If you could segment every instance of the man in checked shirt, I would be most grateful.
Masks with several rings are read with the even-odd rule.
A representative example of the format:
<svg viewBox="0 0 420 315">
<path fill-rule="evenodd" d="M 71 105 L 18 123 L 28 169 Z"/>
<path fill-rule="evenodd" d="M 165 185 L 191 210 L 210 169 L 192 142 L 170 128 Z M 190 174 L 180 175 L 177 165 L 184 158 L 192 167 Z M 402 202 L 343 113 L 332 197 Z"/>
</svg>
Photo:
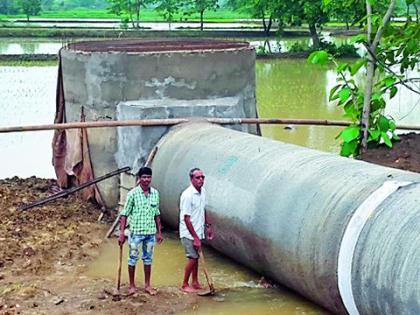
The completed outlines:
<svg viewBox="0 0 420 315">
<path fill-rule="evenodd" d="M 137 289 L 135 285 L 135 267 L 139 257 L 139 248 L 141 245 L 145 280 L 145 290 L 149 295 L 157 295 L 157 290 L 152 287 L 150 283 L 151 273 L 151 268 L 153 253 L 153 249 L 156 242 L 160 244 L 163 240 L 161 232 L 161 227 L 159 205 L 159 194 L 157 190 L 150 186 L 152 178 L 152 170 L 148 167 L 141 167 L 138 173 L 138 185 L 128 193 L 124 209 L 121 213 L 120 226 L 120 235 L 118 240 L 119 246 L 123 246 L 126 238 L 124 232 L 128 221 L 130 233 L 128 238 L 129 254 L 128 263 L 129 285 L 129 294 L 135 293 Z"/>
</svg>

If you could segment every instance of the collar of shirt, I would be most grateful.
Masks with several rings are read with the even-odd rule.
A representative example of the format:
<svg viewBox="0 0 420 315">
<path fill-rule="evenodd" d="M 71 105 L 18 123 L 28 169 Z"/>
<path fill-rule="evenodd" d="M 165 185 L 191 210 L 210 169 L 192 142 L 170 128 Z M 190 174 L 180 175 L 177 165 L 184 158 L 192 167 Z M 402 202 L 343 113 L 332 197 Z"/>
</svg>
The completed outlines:
<svg viewBox="0 0 420 315">
<path fill-rule="evenodd" d="M 190 188 L 194 194 L 197 194 L 201 195 L 201 193 L 204 189 L 204 187 L 201 188 L 201 192 L 199 192 L 191 183 Z"/>
<path fill-rule="evenodd" d="M 139 184 L 138 186 L 137 186 L 141 194 L 145 195 L 145 193 L 143 189 Z M 151 194 L 152 190 L 150 186 L 148 189 L 148 194 Z"/>
</svg>

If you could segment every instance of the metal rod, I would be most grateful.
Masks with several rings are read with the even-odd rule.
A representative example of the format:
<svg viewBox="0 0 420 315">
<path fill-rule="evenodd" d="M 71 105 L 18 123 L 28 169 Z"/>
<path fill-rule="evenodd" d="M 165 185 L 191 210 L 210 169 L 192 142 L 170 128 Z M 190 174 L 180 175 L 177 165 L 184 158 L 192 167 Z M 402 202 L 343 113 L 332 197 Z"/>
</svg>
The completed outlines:
<svg viewBox="0 0 420 315">
<path fill-rule="evenodd" d="M 0 133 L 49 130 L 66 129 L 91 128 L 117 127 L 140 126 L 170 126 L 193 121 L 199 121 L 199 118 L 175 118 L 171 119 L 155 119 L 133 120 L 107 121 L 99 121 L 77 122 L 54 124 L 0 127 Z M 201 120 L 216 124 L 224 125 L 229 124 L 283 124 L 306 125 L 333 126 L 347 126 L 352 123 L 348 121 L 331 120 L 309 119 L 291 119 L 269 118 L 201 118 Z M 397 129 L 406 130 L 420 130 L 420 126 L 397 126 Z"/>
<path fill-rule="evenodd" d="M 106 179 L 124 172 L 131 170 L 131 168 L 129 167 L 123 167 L 125 168 L 118 169 L 92 180 L 85 183 L 77 187 L 74 187 L 70 189 L 62 191 L 45 198 L 39 200 L 33 203 L 27 204 L 20 207 L 19 210 L 23 210 L 22 211 L 30 209 L 34 207 L 39 206 L 59 198 L 67 196 L 85 188 L 91 185 L 99 182 Z"/>
</svg>

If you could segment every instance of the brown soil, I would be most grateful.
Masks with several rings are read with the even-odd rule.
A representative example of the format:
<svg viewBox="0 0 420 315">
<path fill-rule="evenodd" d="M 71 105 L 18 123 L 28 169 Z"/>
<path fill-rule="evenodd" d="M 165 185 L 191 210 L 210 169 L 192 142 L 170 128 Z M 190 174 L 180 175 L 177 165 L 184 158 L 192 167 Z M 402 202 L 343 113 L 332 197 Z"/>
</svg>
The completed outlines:
<svg viewBox="0 0 420 315">
<path fill-rule="evenodd" d="M 391 150 L 384 145 L 378 146 L 380 147 L 370 149 L 359 158 L 362 160 L 381 165 L 420 173 L 420 134 L 411 133 L 404 135 L 400 135 L 401 141 L 395 142 Z"/>
<path fill-rule="evenodd" d="M 50 195 L 55 185 L 55 180 L 39 179 L 34 177 L 25 180 L 17 178 L 0 180 L 0 314 L 133 314 L 141 312 L 143 314 L 172 314 L 188 307 L 197 301 L 197 297 L 183 294 L 176 287 L 159 288 L 159 295 L 152 297 L 141 291 L 133 296 L 120 299 L 105 292 L 105 290 L 113 292 L 116 283 L 107 279 L 96 280 L 85 276 L 84 273 L 90 261 L 99 255 L 99 249 L 109 225 L 97 222 L 100 211 L 94 206 L 88 203 L 82 202 L 73 196 L 55 201 L 42 206 L 25 211 L 18 210 L 18 206 Z M 122 294 L 127 290 L 126 286 L 122 286 Z"/>
</svg>

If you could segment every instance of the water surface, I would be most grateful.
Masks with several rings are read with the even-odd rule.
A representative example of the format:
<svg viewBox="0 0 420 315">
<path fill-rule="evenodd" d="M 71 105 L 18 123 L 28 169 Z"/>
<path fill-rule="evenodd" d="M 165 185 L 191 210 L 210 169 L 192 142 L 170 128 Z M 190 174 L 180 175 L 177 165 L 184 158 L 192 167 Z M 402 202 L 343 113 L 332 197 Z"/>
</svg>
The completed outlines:
<svg viewBox="0 0 420 315">
<path fill-rule="evenodd" d="M 55 95 L 57 71 L 57 67 L 0 67 L 0 126 L 8 126 L 42 124 L 49 124 L 54 121 L 55 107 Z M 16 176 L 25 177 L 35 176 L 47 178 L 51 178 L 55 176 L 51 163 L 52 154 L 51 143 L 53 131 L 35 131 L 33 132 L 7 133 L 0 134 L 0 178 L 4 178 Z"/>
<path fill-rule="evenodd" d="M 327 311 L 304 299 L 284 287 L 265 288 L 261 283 L 261 276 L 214 251 L 208 247 L 204 248 L 205 254 L 206 266 L 213 280 L 217 293 L 215 297 L 204 297 L 191 309 L 186 310 L 180 314 L 190 314 L 203 315 L 207 314 L 234 315 L 252 314 L 259 315 L 274 313 L 279 315 L 300 314 L 329 314 Z M 152 269 L 152 285 L 158 287 L 179 287 L 182 279 L 186 260 L 180 241 L 174 233 L 166 233 L 164 243 L 155 247 L 154 259 Z M 116 239 L 105 242 L 101 249 L 100 256 L 88 268 L 87 275 L 96 278 L 102 278 L 115 279 L 118 262 L 118 254 L 119 250 Z M 125 244 L 123 262 L 122 283 L 127 284 L 127 247 Z M 136 269 L 136 283 L 140 288 L 143 284 L 143 274 L 141 262 Z M 200 270 L 200 281 L 203 286 L 207 283 L 203 274 Z"/>
</svg>

